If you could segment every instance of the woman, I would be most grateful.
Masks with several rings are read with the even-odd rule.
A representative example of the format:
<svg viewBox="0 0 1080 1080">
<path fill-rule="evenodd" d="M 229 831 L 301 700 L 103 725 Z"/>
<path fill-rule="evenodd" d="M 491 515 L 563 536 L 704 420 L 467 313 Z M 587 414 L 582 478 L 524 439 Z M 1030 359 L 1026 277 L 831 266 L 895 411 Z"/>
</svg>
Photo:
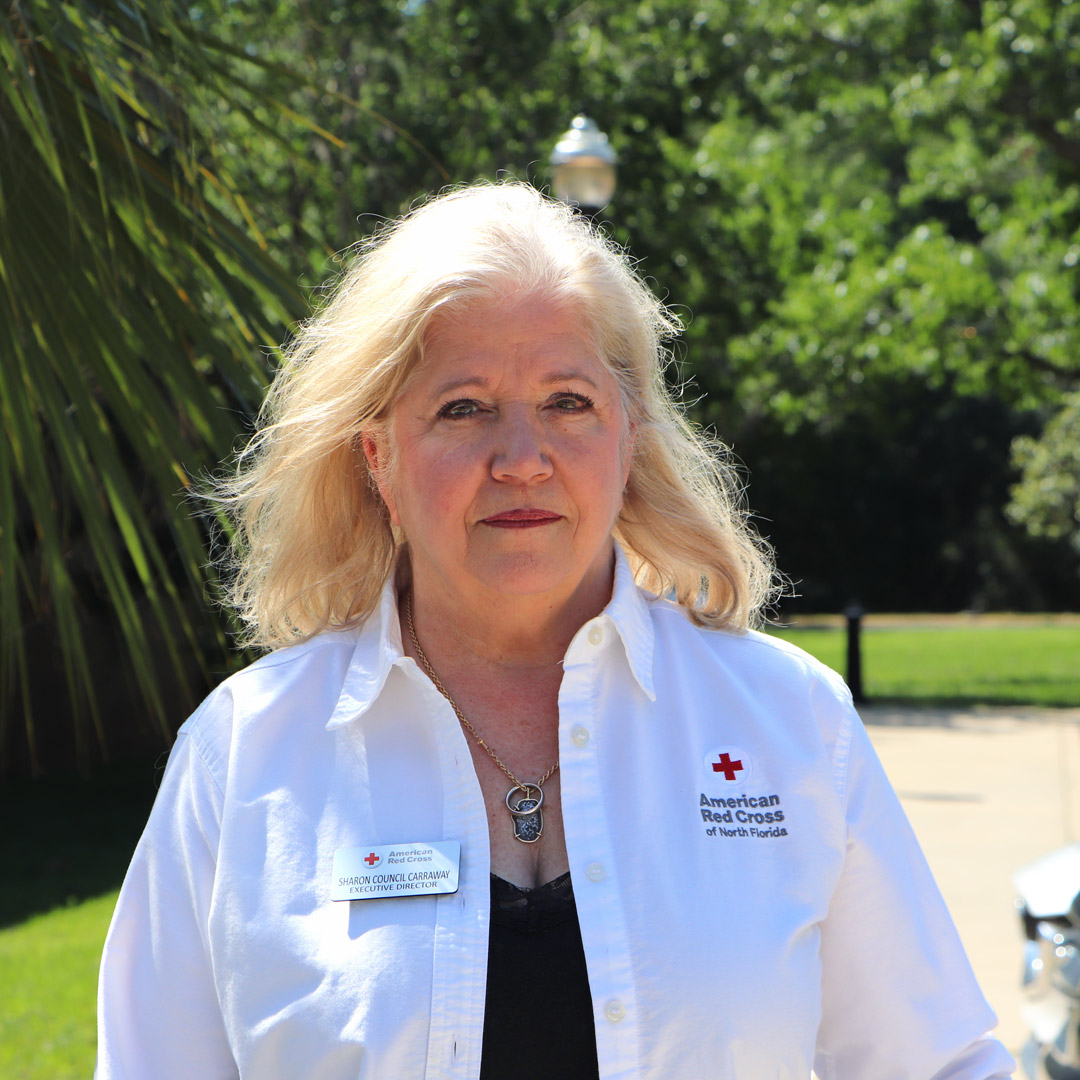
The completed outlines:
<svg viewBox="0 0 1080 1080">
<path fill-rule="evenodd" d="M 102 961 L 99 1078 L 608 1077 L 646 1078 L 757 1077 L 1007 1077 L 1011 1069 L 937 891 L 840 680 L 794 648 L 746 629 L 771 592 L 769 558 L 733 507 L 730 473 L 674 408 L 662 380 L 662 341 L 676 326 L 619 254 L 574 213 L 520 184 L 474 187 L 436 199 L 378 236 L 293 346 L 228 498 L 240 528 L 235 600 L 255 643 L 274 650 L 215 691 L 181 730 L 149 824 L 122 891 Z"/>
</svg>

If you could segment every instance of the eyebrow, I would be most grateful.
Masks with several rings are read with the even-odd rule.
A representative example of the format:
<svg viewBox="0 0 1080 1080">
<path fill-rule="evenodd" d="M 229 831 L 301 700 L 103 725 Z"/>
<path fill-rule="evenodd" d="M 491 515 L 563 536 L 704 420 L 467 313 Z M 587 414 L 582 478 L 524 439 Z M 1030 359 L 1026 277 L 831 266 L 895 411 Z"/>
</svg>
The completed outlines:
<svg viewBox="0 0 1080 1080">
<path fill-rule="evenodd" d="M 595 389 L 599 389 L 597 383 L 589 376 L 580 371 L 571 369 L 570 370 L 553 372 L 538 380 L 541 386 L 549 386 L 572 381 L 578 381 L 586 383 Z M 482 376 L 467 376 L 451 380 L 439 385 L 434 396 L 438 397 L 466 387 L 475 387 L 486 390 L 490 385 L 490 381 Z"/>
<path fill-rule="evenodd" d="M 581 381 L 587 383 L 595 389 L 598 389 L 596 382 L 589 376 L 580 371 L 571 369 L 566 371 L 554 372 L 540 380 L 541 385 L 549 385 L 571 381 Z"/>
</svg>

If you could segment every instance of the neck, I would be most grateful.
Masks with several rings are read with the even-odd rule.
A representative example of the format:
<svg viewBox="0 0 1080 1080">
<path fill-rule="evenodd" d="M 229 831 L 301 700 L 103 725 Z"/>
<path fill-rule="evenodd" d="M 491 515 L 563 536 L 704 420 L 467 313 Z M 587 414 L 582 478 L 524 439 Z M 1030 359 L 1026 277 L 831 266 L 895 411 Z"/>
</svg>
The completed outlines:
<svg viewBox="0 0 1080 1080">
<path fill-rule="evenodd" d="M 450 670 L 450 665 L 479 666 L 497 670 L 526 669 L 560 664 L 573 637 L 584 623 L 601 612 L 612 596 L 614 557 L 602 573 L 580 583 L 566 596 L 536 595 L 518 596 L 481 588 L 466 595 L 451 589 L 437 576 L 414 571 L 406 588 L 412 589 L 415 630 L 426 654 L 437 669 Z M 403 626 L 403 641 L 408 641 L 407 629 Z"/>
</svg>

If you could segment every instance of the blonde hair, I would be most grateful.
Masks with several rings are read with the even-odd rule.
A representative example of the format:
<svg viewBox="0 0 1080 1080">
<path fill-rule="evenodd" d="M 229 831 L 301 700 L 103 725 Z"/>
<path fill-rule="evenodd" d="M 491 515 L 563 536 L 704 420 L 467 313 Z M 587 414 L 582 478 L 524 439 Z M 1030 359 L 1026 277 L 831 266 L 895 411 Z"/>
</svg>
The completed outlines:
<svg viewBox="0 0 1080 1080">
<path fill-rule="evenodd" d="M 624 253 L 575 212 L 520 182 L 476 184 L 435 198 L 364 242 L 331 296 L 290 342 L 261 412 L 259 430 L 239 455 L 235 475 L 217 485 L 214 500 L 225 506 L 235 522 L 229 599 L 247 628 L 246 643 L 271 649 L 361 622 L 374 610 L 401 543 L 369 473 L 360 436 L 385 432 L 385 420 L 422 357 L 425 332 L 435 312 L 523 292 L 574 305 L 618 384 L 635 436 L 629 478 L 615 533 L 631 561 L 638 584 L 658 595 L 673 595 L 698 624 L 744 630 L 774 596 L 774 572 L 769 550 L 748 525 L 737 478 L 726 451 L 687 421 L 664 382 L 665 343 L 681 327 L 634 271 Z"/>
</svg>

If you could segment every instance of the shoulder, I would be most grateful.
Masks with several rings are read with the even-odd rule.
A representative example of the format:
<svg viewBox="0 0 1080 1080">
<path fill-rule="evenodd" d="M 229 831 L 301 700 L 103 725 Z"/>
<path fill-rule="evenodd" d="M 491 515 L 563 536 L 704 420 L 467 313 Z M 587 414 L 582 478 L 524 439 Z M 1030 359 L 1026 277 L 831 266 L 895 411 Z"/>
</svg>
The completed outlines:
<svg viewBox="0 0 1080 1080">
<path fill-rule="evenodd" d="M 740 631 L 702 627 L 694 624 L 680 605 L 666 600 L 651 600 L 649 604 L 658 649 L 688 652 L 698 660 L 711 659 L 718 667 L 736 669 L 745 679 L 766 681 L 791 688 L 817 686 L 844 704 L 851 704 L 850 692 L 839 674 L 802 649 L 779 637 L 754 630 Z"/>
<path fill-rule="evenodd" d="M 267 736 L 277 725 L 274 718 L 295 717 L 298 724 L 325 726 L 341 692 L 342 685 L 354 661 L 359 631 L 339 631 L 320 634 L 303 642 L 268 653 L 222 681 L 179 728 L 178 739 L 185 738 L 222 789 L 233 749 L 239 737 L 249 741 Z"/>
<path fill-rule="evenodd" d="M 679 605 L 665 601 L 653 601 L 649 604 L 655 632 L 654 667 L 658 696 L 666 689 L 682 697 L 689 696 L 712 703 L 730 718 L 738 717 L 780 745 L 791 745 L 804 738 L 824 748 L 831 761 L 836 783 L 842 790 L 853 737 L 861 725 L 848 689 L 841 676 L 800 648 L 770 634 L 753 631 L 720 630 L 696 626 Z"/>
</svg>

